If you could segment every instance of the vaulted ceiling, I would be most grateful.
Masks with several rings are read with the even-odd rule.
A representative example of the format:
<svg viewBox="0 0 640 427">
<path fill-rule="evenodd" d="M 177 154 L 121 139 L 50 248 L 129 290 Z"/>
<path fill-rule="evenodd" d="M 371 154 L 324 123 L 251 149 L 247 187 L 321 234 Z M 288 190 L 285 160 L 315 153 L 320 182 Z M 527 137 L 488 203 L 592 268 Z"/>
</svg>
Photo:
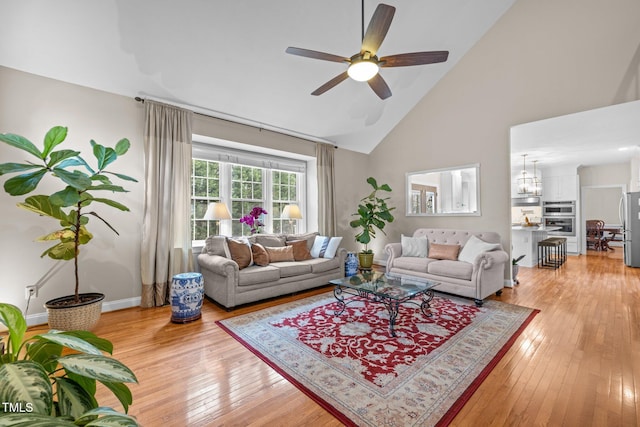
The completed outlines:
<svg viewBox="0 0 640 427">
<path fill-rule="evenodd" d="M 296 0 L 250 1 L 194 0 L 103 0 L 99 2 L 76 0 L 3 0 L 0 6 L 3 22 L 0 26 L 0 65 L 121 95 L 147 97 L 184 106 L 200 112 L 314 140 L 330 142 L 341 147 L 365 153 L 370 152 L 467 52 L 516 0 L 386 0 L 397 9 L 390 29 L 377 56 L 418 51 L 446 50 L 450 52 L 448 62 L 410 67 L 385 68 L 380 71 L 394 95 L 385 100 L 379 99 L 366 83 L 347 80 L 320 96 L 312 96 L 311 92 L 346 69 L 346 64 L 316 60 L 285 54 L 285 48 L 293 46 L 349 57 L 359 51 L 362 31 L 361 0 L 300 1 Z M 364 21 L 366 27 L 378 2 L 366 0 L 364 4 Z"/>
</svg>

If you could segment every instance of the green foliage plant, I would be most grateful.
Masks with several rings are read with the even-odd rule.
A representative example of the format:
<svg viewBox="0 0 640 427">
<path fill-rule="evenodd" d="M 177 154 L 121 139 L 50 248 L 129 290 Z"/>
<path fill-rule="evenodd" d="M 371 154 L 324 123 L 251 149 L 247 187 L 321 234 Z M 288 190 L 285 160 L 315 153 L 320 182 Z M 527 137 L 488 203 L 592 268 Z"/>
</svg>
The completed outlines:
<svg viewBox="0 0 640 427">
<path fill-rule="evenodd" d="M 138 426 L 136 419 L 126 414 L 132 402 L 132 395 L 126 383 L 137 383 L 136 376 L 129 368 L 114 358 L 104 355 L 103 352 L 112 354 L 113 346 L 111 342 L 87 331 L 49 332 L 26 338 L 26 322 L 20 310 L 11 304 L 0 303 L 0 322 L 8 328 L 8 335 L 0 336 L 3 349 L 0 356 L 0 426 L 105 426 Z M 119 399 L 125 414 L 108 407 L 99 407 L 95 397 L 97 382 L 103 384 Z"/>
<path fill-rule="evenodd" d="M 390 207 L 386 204 L 389 197 L 380 197 L 378 192 L 390 192 L 393 190 L 386 184 L 379 185 L 373 177 L 369 177 L 366 182 L 372 186 L 372 192 L 360 200 L 357 212 L 352 215 L 358 218 L 351 221 L 349 225 L 353 228 L 361 228 L 355 237 L 356 241 L 364 245 L 364 249 L 360 253 L 373 253 L 368 249 L 368 245 L 376 234 L 376 229 L 385 234 L 384 228 L 387 223 L 393 222 L 394 218 L 391 212 L 396 207 Z"/>
<path fill-rule="evenodd" d="M 79 302 L 79 287 L 78 264 L 79 247 L 89 242 L 93 237 L 86 227 L 91 216 L 99 219 L 118 235 L 116 230 L 94 210 L 85 210 L 95 204 L 102 204 L 124 211 L 130 211 L 127 207 L 112 199 L 94 196 L 94 192 L 109 191 L 116 193 L 127 192 L 124 188 L 112 183 L 110 176 L 127 181 L 137 182 L 134 178 L 107 170 L 109 166 L 130 149 L 129 139 L 122 139 L 112 148 L 103 146 L 91 140 L 92 151 L 97 163 L 97 167 L 91 167 L 78 151 L 58 148 L 66 140 L 67 127 L 57 126 L 50 129 L 44 137 L 44 146 L 42 150 L 26 138 L 13 134 L 0 134 L 0 141 L 30 154 L 36 160 L 23 163 L 0 163 L 0 175 L 16 173 L 19 174 L 5 181 L 4 190 L 12 196 L 21 196 L 34 192 L 44 177 L 48 175 L 62 182 L 63 188 L 51 194 L 45 195 L 41 194 L 29 196 L 18 206 L 34 213 L 57 220 L 61 228 L 37 239 L 44 242 L 59 241 L 40 255 L 59 260 L 74 260 L 75 272 L 75 303 Z"/>
</svg>

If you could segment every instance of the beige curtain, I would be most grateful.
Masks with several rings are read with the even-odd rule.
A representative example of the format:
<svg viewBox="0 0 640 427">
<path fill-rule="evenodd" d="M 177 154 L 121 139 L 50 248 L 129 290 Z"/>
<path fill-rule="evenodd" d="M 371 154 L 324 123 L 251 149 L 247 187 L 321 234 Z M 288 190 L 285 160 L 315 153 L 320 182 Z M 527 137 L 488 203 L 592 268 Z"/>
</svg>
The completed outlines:
<svg viewBox="0 0 640 427">
<path fill-rule="evenodd" d="M 316 143 L 317 174 L 318 186 L 318 217 L 319 233 L 323 235 L 332 236 L 337 236 L 337 226 L 335 200 L 335 183 L 334 160 L 334 153 L 335 149 L 333 145 L 322 143 Z"/>
<path fill-rule="evenodd" d="M 168 303 L 171 280 L 174 274 L 193 270 L 193 261 L 190 231 L 190 184 L 192 128 L 192 112 L 171 106 L 146 100 L 145 105 L 144 151 L 145 155 L 145 192 L 141 255 L 142 307 L 160 306 Z"/>
</svg>

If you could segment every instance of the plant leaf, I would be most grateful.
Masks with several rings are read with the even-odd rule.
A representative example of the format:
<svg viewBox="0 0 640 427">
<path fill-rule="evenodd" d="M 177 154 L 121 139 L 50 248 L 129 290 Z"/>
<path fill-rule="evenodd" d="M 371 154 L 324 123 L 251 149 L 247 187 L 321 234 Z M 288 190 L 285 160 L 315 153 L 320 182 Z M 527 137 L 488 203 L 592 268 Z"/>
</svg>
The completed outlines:
<svg viewBox="0 0 640 427">
<path fill-rule="evenodd" d="M 128 412 L 129 405 L 131 405 L 133 400 L 131 392 L 128 386 L 123 383 L 107 382 L 102 382 L 102 384 L 111 390 L 121 403 L 123 407 L 125 412 Z"/>
<path fill-rule="evenodd" d="M 88 331 L 79 330 L 75 331 L 71 331 L 61 332 L 63 334 L 74 336 L 83 340 L 91 344 L 100 350 L 107 353 L 112 354 L 113 350 L 113 344 L 109 340 L 99 337 L 93 333 Z"/>
<path fill-rule="evenodd" d="M 116 208 L 122 211 L 129 211 L 129 208 L 122 204 L 118 202 L 109 199 L 101 198 L 93 198 L 92 201 L 94 202 L 98 202 L 103 203 Z"/>
<path fill-rule="evenodd" d="M 121 179 L 128 181 L 135 182 L 139 182 L 134 178 L 130 177 L 126 175 L 121 174 L 107 171 L 103 171 L 103 173 L 108 173 L 116 176 Z"/>
<path fill-rule="evenodd" d="M 12 173 L 21 172 L 38 168 L 42 168 L 42 166 L 31 164 L 9 163 L 0 164 L 0 176 L 8 173 Z"/>
<path fill-rule="evenodd" d="M 4 187 L 6 192 L 13 196 L 23 195 L 31 192 L 36 189 L 37 186 L 47 171 L 46 169 L 42 168 L 40 170 L 19 175 L 9 179 L 5 182 Z"/>
<path fill-rule="evenodd" d="M 78 191 L 74 188 L 68 185 L 65 189 L 55 193 L 51 195 L 49 199 L 52 204 L 58 206 L 63 207 L 67 207 L 76 205 L 80 200 L 80 195 Z"/>
<path fill-rule="evenodd" d="M 98 185 L 95 185 L 87 189 L 91 191 L 96 190 L 109 190 L 115 192 L 128 192 L 128 190 L 125 190 L 123 187 L 111 184 L 102 184 Z"/>
<path fill-rule="evenodd" d="M 53 392 L 50 380 L 43 368 L 37 363 L 29 361 L 17 361 L 12 363 L 6 363 L 0 366 L 0 402 L 17 402 L 30 403 L 32 406 L 33 413 L 49 415 L 52 409 Z"/>
<path fill-rule="evenodd" d="M 53 259 L 60 260 L 69 260 L 74 259 L 75 255 L 75 247 L 74 242 L 63 242 L 59 243 L 48 249 L 39 256 L 43 257 L 46 255 Z"/>
<path fill-rule="evenodd" d="M 378 188 L 377 182 L 373 177 L 369 177 L 366 181 L 368 183 L 375 189 L 373 190 L 377 190 Z"/>
<path fill-rule="evenodd" d="M 16 413 L 0 414 L 0 427 L 6 427 L 10 426 L 15 427 L 77 427 L 77 424 L 60 418 L 54 418 L 49 415 L 45 415 L 23 412 L 25 413 Z"/>
<path fill-rule="evenodd" d="M 75 170 L 72 172 L 66 170 L 59 167 L 55 167 L 57 168 L 53 168 L 54 174 L 67 184 L 80 191 L 84 191 L 91 186 L 92 183 L 90 177 L 81 171 Z"/>
<path fill-rule="evenodd" d="M 10 352 L 14 357 L 14 361 L 18 356 L 18 351 L 23 340 L 27 327 L 26 322 L 19 308 L 11 304 L 5 303 L 0 303 L 0 322 L 8 328 L 9 334 L 9 341 L 6 351 Z"/>
<path fill-rule="evenodd" d="M 98 407 L 97 400 L 85 390 L 76 382 L 67 378 L 56 377 L 56 385 L 58 401 L 58 409 L 61 416 L 70 416 L 75 419 L 81 416 L 86 412 L 91 409 Z"/>
<path fill-rule="evenodd" d="M 59 358 L 59 363 L 68 371 L 104 382 L 138 382 L 133 372 L 123 364 L 115 359 L 100 355 L 74 354 Z"/>
<path fill-rule="evenodd" d="M 52 204 L 49 197 L 45 195 L 34 195 L 26 198 L 24 202 L 18 204 L 18 206 L 41 215 L 48 216 L 63 221 L 71 223 L 70 219 L 66 213 L 58 206 Z"/>
<path fill-rule="evenodd" d="M 36 335 L 36 337 L 53 342 L 68 348 L 87 354 L 102 355 L 101 351 L 93 345 L 78 337 L 66 334 L 51 332 L 48 333 Z"/>
<path fill-rule="evenodd" d="M 120 413 L 109 407 L 98 407 L 87 412 L 75 421 L 80 425 L 95 426 L 121 426 L 119 427 L 135 426 L 139 425 L 133 416 Z M 103 415 L 104 416 L 94 420 L 95 416 Z M 98 423 L 104 420 L 109 424 Z"/>
<path fill-rule="evenodd" d="M 49 161 L 47 164 L 48 167 L 52 167 L 56 165 L 61 162 L 79 155 L 80 153 L 79 151 L 69 150 L 61 150 L 59 151 L 51 152 Z M 71 166 L 71 165 L 67 163 L 67 166 Z M 63 166 L 58 166 L 61 167 Z"/>
<path fill-rule="evenodd" d="M 65 140 L 67 133 L 67 128 L 60 126 L 55 126 L 49 130 L 45 136 L 44 141 L 44 150 L 42 154 L 42 159 L 46 159 L 46 158 L 52 150 L 56 146 Z"/>
<path fill-rule="evenodd" d="M 45 157 L 34 144 L 27 139 L 19 135 L 11 134 L 0 134 L 0 140 L 12 146 L 20 149 L 32 154 L 40 159 L 44 159 Z"/>
<path fill-rule="evenodd" d="M 130 146 L 130 141 L 126 138 L 122 138 L 115 146 L 115 151 L 118 156 L 122 156 L 123 155 L 129 150 Z"/>
<path fill-rule="evenodd" d="M 50 374 L 56 370 L 58 366 L 57 358 L 61 355 L 63 347 L 55 343 L 43 340 L 38 340 L 32 343 L 27 346 L 27 353 L 29 360 L 33 361 L 42 365 L 46 372 Z"/>
</svg>

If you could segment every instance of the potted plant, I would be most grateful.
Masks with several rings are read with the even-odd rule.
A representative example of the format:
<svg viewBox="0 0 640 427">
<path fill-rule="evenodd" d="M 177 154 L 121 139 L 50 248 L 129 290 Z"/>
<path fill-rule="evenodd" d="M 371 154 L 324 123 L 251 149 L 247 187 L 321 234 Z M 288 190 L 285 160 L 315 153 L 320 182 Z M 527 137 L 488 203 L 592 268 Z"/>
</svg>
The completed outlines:
<svg viewBox="0 0 640 427">
<path fill-rule="evenodd" d="M 518 282 L 517 277 L 519 271 L 519 267 L 518 262 L 523 259 L 526 255 L 522 255 L 517 258 L 513 258 L 512 261 L 512 273 L 513 281 L 515 284 L 519 284 L 519 280 Z"/>
<path fill-rule="evenodd" d="M 138 383 L 134 373 L 126 366 L 117 360 L 104 355 L 103 352 L 111 354 L 113 349 L 112 343 L 86 331 L 76 331 L 66 332 L 54 331 L 25 338 L 26 322 L 19 309 L 11 304 L 0 303 L 0 322 L 8 328 L 8 335 L 0 338 L 0 370 L 0 425 L 41 426 L 82 426 L 86 425 L 115 426 L 138 426 L 137 420 L 126 413 L 132 401 L 132 395 L 126 383 Z M 113 392 L 124 408 L 124 414 L 107 407 L 100 407 L 95 397 L 97 380 Z"/>
<path fill-rule="evenodd" d="M 373 251 L 368 249 L 368 245 L 373 238 L 375 238 L 376 229 L 380 231 L 384 234 L 384 228 L 387 223 L 393 222 L 394 218 L 391 212 L 396 207 L 388 207 L 387 202 L 388 198 L 379 197 L 378 193 L 382 191 L 391 193 L 392 189 L 386 184 L 378 185 L 376 180 L 372 177 L 368 177 L 367 182 L 373 189 L 369 195 L 361 199 L 357 212 L 352 215 L 358 217 L 350 222 L 351 228 L 360 228 L 360 232 L 355 237 L 356 241 L 364 245 L 364 249 L 358 253 L 358 256 L 361 269 L 370 269 L 373 263 Z"/>
<path fill-rule="evenodd" d="M 102 197 L 97 197 L 92 194 L 99 191 L 126 192 L 124 188 L 112 183 L 110 176 L 129 181 L 137 182 L 134 178 L 107 170 L 112 163 L 129 150 L 130 142 L 126 139 L 122 139 L 112 148 L 102 146 L 91 139 L 90 143 L 98 166 L 93 167 L 81 156 L 79 151 L 68 149 L 59 149 L 59 145 L 67 138 L 67 127 L 56 126 L 49 130 L 45 136 L 43 149 L 41 150 L 24 137 L 13 134 L 0 134 L 0 141 L 24 151 L 36 159 L 25 163 L 0 163 L 0 175 L 15 173 L 20 174 L 7 180 L 4 184 L 5 191 L 12 196 L 21 196 L 34 192 L 46 174 L 60 181 L 63 187 L 48 195 L 41 194 L 29 196 L 17 206 L 42 216 L 51 218 L 59 222 L 60 228 L 37 239 L 44 242 L 59 241 L 42 253 L 41 258 L 46 255 L 55 260 L 74 260 L 75 286 L 75 294 L 48 301 L 45 305 L 49 314 L 49 323 L 52 328 L 64 330 L 91 329 L 99 319 L 104 294 L 99 293 L 79 294 L 78 258 L 80 246 L 88 243 L 93 237 L 86 227 L 91 218 L 97 218 L 118 235 L 116 230 L 94 210 L 86 210 L 98 203 L 124 211 L 130 210 L 117 201 Z"/>
</svg>

